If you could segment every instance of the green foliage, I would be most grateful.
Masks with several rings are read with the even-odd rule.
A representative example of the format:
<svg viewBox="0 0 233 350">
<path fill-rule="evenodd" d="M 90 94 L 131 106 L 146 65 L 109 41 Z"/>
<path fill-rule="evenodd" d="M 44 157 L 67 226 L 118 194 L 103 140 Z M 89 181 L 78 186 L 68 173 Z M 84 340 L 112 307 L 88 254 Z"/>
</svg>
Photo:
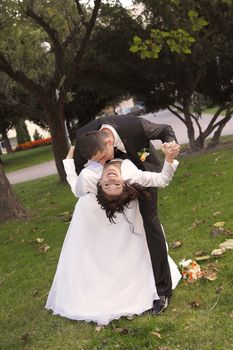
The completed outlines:
<svg viewBox="0 0 233 350">
<path fill-rule="evenodd" d="M 38 181 L 33 181 L 15 186 L 16 192 L 29 212 L 30 220 L 23 222 L 12 222 L 1 225 L 0 232 L 1 277 L 0 314 L 2 329 L 0 336 L 0 345 L 2 349 L 16 350 L 20 349 L 35 350 L 59 349 L 70 350 L 152 350 L 166 348 L 170 350 L 231 350 L 233 326 L 232 321 L 232 268 L 233 258 L 232 251 L 228 251 L 221 256 L 201 263 L 203 269 L 211 262 L 218 269 L 216 281 L 201 280 L 187 285 L 181 281 L 175 290 L 168 310 L 158 318 L 145 315 L 137 317 L 131 321 L 123 318 L 110 324 L 99 332 L 95 330 L 95 324 L 75 321 L 56 316 L 44 309 L 45 302 L 54 276 L 59 256 L 68 225 L 61 213 L 72 212 L 76 201 L 69 188 L 58 184 L 58 177 L 52 176 Z M 214 223 L 223 220 L 226 228 L 233 231 L 232 198 L 229 192 L 233 169 L 233 153 L 231 149 L 212 153 L 180 158 L 180 165 L 170 186 L 160 191 L 159 202 L 160 220 L 164 226 L 169 246 L 176 239 L 182 240 L 183 245 L 176 249 L 169 248 L 169 253 L 177 263 L 183 258 L 195 259 L 195 252 L 202 251 L 209 253 L 227 238 L 221 234 L 212 238 L 210 233 Z M 45 253 L 41 253 L 36 242 L 36 238 L 42 238 L 51 248 Z M 198 225 L 190 229 L 195 220 L 203 221 Z M 156 336 L 153 332 L 159 333 L 161 337 Z"/>
<path fill-rule="evenodd" d="M 136 36 L 133 39 L 133 44 L 130 48 L 131 53 L 138 53 L 142 59 L 149 58 L 158 59 L 160 53 L 163 48 L 165 49 L 168 48 L 172 53 L 183 54 L 187 55 L 191 54 L 191 50 L 193 45 L 197 39 L 193 36 L 192 32 L 201 32 L 208 24 L 204 17 L 200 15 L 198 11 L 193 9 L 190 10 L 184 15 L 182 11 L 182 20 L 179 16 L 183 5 L 180 2 L 180 0 L 170 1 L 176 5 L 170 15 L 170 19 L 167 18 L 163 20 L 171 20 L 171 16 L 175 17 L 176 13 L 179 19 L 179 23 L 176 19 L 175 24 L 176 28 L 175 29 L 173 23 L 169 23 L 167 27 L 170 25 L 170 29 L 165 31 L 158 28 L 154 28 L 150 29 L 149 38 L 143 41 L 140 37 Z M 165 9 L 162 15 L 166 15 L 166 11 Z M 176 27 L 180 25 L 185 27 L 181 28 Z M 187 22 L 189 27 L 186 31 Z M 161 6 L 164 5 L 162 0 L 161 2 Z M 151 11 L 153 11 L 153 7 L 151 7 Z M 158 19 L 158 25 L 164 22 L 159 23 Z M 150 26 L 153 26 L 152 22 Z"/>
<path fill-rule="evenodd" d="M 18 143 L 24 143 L 28 141 L 32 141 L 31 140 L 27 127 L 27 126 L 24 120 L 23 119 L 19 119 L 15 125 L 16 132 L 17 136 Z"/>
<path fill-rule="evenodd" d="M 190 10 L 188 13 L 189 18 L 192 25 L 192 29 L 195 33 L 196 30 L 197 32 L 201 31 L 204 27 L 208 25 L 208 22 L 201 16 L 199 16 L 198 12 L 194 10 Z"/>
<path fill-rule="evenodd" d="M 171 52 L 181 53 L 186 54 L 190 54 L 192 44 L 197 40 L 188 33 L 188 32 L 183 29 L 179 29 L 175 30 L 171 30 L 170 32 L 166 31 L 162 31 L 158 29 L 151 29 L 150 38 L 144 41 L 136 35 L 133 39 L 133 44 L 130 48 L 131 53 L 140 53 L 140 56 L 142 59 L 149 58 L 157 59 L 163 47 L 166 45 L 168 46 Z"/>
<path fill-rule="evenodd" d="M 33 139 L 36 140 L 38 140 L 42 138 L 42 137 L 41 133 L 40 135 L 37 129 L 36 128 L 33 135 Z"/>
</svg>

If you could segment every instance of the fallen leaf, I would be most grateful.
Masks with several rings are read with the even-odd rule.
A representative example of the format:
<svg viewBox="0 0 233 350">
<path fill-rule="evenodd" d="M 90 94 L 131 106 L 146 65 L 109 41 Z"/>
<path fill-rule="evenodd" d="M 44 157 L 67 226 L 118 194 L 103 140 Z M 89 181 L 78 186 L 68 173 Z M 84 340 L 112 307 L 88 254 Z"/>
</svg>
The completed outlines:
<svg viewBox="0 0 233 350">
<path fill-rule="evenodd" d="M 229 239 L 219 245 L 219 248 L 232 249 L 233 249 L 233 239 Z"/>
<path fill-rule="evenodd" d="M 202 261 L 210 259 L 212 257 L 210 255 L 207 255 L 203 256 L 197 256 L 196 259 L 198 261 Z"/>
<path fill-rule="evenodd" d="M 38 247 L 40 248 L 38 248 L 41 253 L 46 253 L 50 248 L 50 246 L 49 245 L 45 243 L 46 244 L 44 244 L 40 246 Z"/>
<path fill-rule="evenodd" d="M 219 236 L 217 235 L 223 234 L 224 230 L 224 228 L 222 227 L 214 227 L 211 232 L 211 236 L 214 237 Z"/>
<path fill-rule="evenodd" d="M 120 334 L 126 335 L 129 334 L 129 330 L 126 328 L 114 328 L 115 332 L 119 333 Z"/>
<path fill-rule="evenodd" d="M 44 238 L 36 238 L 36 240 L 34 240 L 38 243 L 40 243 L 44 242 Z"/>
<path fill-rule="evenodd" d="M 221 212 L 219 211 L 215 211 L 217 212 L 213 213 L 213 216 L 216 216 L 221 214 Z"/>
<path fill-rule="evenodd" d="M 21 340 L 25 341 L 29 340 L 30 336 L 30 333 L 29 332 L 25 332 L 20 338 Z"/>
<path fill-rule="evenodd" d="M 96 332 L 100 332 L 102 330 L 103 326 L 97 326 L 95 329 Z"/>
<path fill-rule="evenodd" d="M 60 213 L 59 212 L 59 216 L 65 216 L 70 214 L 70 212 L 68 211 Z"/>
<path fill-rule="evenodd" d="M 175 249 L 176 248 L 181 247 L 183 243 L 182 242 L 178 240 L 174 240 L 171 244 L 171 246 L 170 244 L 171 248 Z"/>
<path fill-rule="evenodd" d="M 221 176 L 225 173 L 221 172 L 213 172 L 213 175 L 217 177 L 220 176 Z"/>
<path fill-rule="evenodd" d="M 207 254 L 203 251 L 199 251 L 195 253 L 195 257 L 198 257 L 206 255 Z"/>
<path fill-rule="evenodd" d="M 200 305 L 201 304 L 199 300 L 196 299 L 189 303 L 189 305 L 193 308 L 198 308 Z"/>
<path fill-rule="evenodd" d="M 204 220 L 196 220 L 192 223 L 191 227 L 187 228 L 190 229 L 188 230 L 196 228 L 198 225 L 204 222 Z"/>
<path fill-rule="evenodd" d="M 223 227 L 225 223 L 226 222 L 217 222 L 212 226 L 219 228 L 219 227 Z"/>
<path fill-rule="evenodd" d="M 213 273 L 210 273 L 206 275 L 204 275 L 204 279 L 205 278 L 208 280 L 213 281 L 217 279 L 217 275 L 216 272 L 211 272 Z"/>
<path fill-rule="evenodd" d="M 216 294 L 217 294 L 221 293 L 223 289 L 223 285 L 219 286 L 221 287 L 216 288 L 216 292 L 215 290 Z"/>
<path fill-rule="evenodd" d="M 233 310 L 230 314 L 230 317 L 233 318 Z"/>
<path fill-rule="evenodd" d="M 218 248 L 220 249 L 215 249 L 211 252 L 211 256 L 220 256 L 227 250 L 224 248 Z"/>
<path fill-rule="evenodd" d="M 162 339 L 162 337 L 160 333 L 156 332 L 150 332 L 150 334 L 157 337 L 157 338 Z"/>
<path fill-rule="evenodd" d="M 39 295 L 39 290 L 37 289 L 35 289 L 33 293 L 33 297 L 35 297 Z"/>
</svg>

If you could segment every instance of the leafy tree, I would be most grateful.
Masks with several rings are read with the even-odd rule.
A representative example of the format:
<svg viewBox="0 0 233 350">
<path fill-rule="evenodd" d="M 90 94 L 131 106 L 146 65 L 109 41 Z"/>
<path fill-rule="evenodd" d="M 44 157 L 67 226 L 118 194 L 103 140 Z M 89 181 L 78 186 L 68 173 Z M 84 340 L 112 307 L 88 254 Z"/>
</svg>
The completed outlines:
<svg viewBox="0 0 233 350">
<path fill-rule="evenodd" d="M 24 120 L 20 119 L 16 122 L 15 126 L 17 137 L 18 142 L 19 144 L 24 143 L 32 140 L 31 139 L 31 138 L 28 131 L 27 126 Z"/>
<path fill-rule="evenodd" d="M 192 44 L 191 52 L 179 53 L 174 49 L 172 53 L 170 48 L 162 47 L 157 59 L 153 61 L 153 54 L 151 46 L 143 47 L 144 55 L 148 60 L 148 65 L 151 69 L 151 73 L 137 93 L 147 106 L 148 110 L 154 110 L 158 108 L 167 108 L 171 111 L 186 125 L 189 139 L 190 147 L 195 150 L 204 147 L 206 138 L 215 130 L 215 135 L 210 145 L 216 144 L 224 126 L 232 116 L 232 69 L 231 64 L 233 51 L 232 38 L 230 34 L 232 29 L 232 5 L 222 1 L 198 0 L 175 1 L 172 8 L 169 0 L 159 0 L 155 2 L 148 0 L 144 0 L 145 12 L 148 22 L 145 32 L 145 38 L 148 34 L 147 29 L 154 28 L 160 32 L 166 33 L 175 28 L 182 28 L 196 40 Z M 212 104 L 218 104 L 219 108 L 206 129 L 202 130 L 200 123 L 202 115 L 202 109 L 200 105 L 200 93 L 212 100 Z M 194 124 L 199 132 L 196 138 Z M 224 118 L 219 114 L 225 111 Z"/>
<path fill-rule="evenodd" d="M 33 139 L 36 140 L 38 140 L 42 138 L 42 136 L 38 131 L 36 128 L 33 135 Z"/>
<path fill-rule="evenodd" d="M 59 1 L 52 0 L 48 1 L 44 0 L 25 0 L 18 2 L 7 0 L 2 3 L 2 26 L 0 50 L 0 69 L 30 93 L 39 103 L 44 113 L 52 135 L 55 159 L 61 182 L 67 181 L 62 163 L 62 159 L 66 156 L 68 146 L 66 136 L 64 122 L 64 107 L 70 96 L 72 85 L 77 78 L 81 69 L 81 65 L 98 13 L 102 0 L 95 0 L 93 10 L 80 4 L 79 0 Z M 26 104 L 20 107 L 28 113 Z"/>
</svg>

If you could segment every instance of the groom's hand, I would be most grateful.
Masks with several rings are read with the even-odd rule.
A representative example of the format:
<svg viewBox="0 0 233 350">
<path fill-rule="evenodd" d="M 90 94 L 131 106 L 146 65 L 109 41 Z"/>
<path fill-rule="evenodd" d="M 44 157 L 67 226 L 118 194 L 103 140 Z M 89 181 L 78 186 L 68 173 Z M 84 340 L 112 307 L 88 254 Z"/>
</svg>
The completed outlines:
<svg viewBox="0 0 233 350">
<path fill-rule="evenodd" d="M 170 163 L 172 163 L 174 159 L 175 158 L 177 157 L 179 153 L 180 147 L 175 141 L 173 141 L 169 143 L 164 143 L 161 148 L 162 150 L 165 155 L 165 159 Z"/>
</svg>

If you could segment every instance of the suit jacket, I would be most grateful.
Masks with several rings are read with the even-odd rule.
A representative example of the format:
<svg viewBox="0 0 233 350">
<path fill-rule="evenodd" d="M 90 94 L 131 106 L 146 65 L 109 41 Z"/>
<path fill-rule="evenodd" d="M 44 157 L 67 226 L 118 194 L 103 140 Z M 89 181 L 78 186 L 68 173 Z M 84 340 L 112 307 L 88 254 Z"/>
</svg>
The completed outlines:
<svg viewBox="0 0 233 350">
<path fill-rule="evenodd" d="M 125 147 L 127 154 L 127 158 L 131 160 L 139 169 L 150 171 L 161 171 L 161 163 L 157 153 L 154 147 L 150 142 L 150 140 L 160 140 L 163 142 L 170 142 L 176 139 L 173 129 L 169 125 L 153 123 L 145 119 L 139 117 L 127 115 L 119 115 L 115 116 L 109 116 L 94 120 L 77 130 L 77 138 L 79 138 L 83 133 L 94 130 L 99 130 L 103 124 L 108 124 L 115 128 Z M 87 159 L 82 158 L 76 146 L 75 148 L 74 159 L 77 174 L 79 174 L 87 161 Z M 149 149 L 149 155 L 144 162 L 141 161 L 138 152 L 141 152 L 145 148 Z"/>
</svg>

